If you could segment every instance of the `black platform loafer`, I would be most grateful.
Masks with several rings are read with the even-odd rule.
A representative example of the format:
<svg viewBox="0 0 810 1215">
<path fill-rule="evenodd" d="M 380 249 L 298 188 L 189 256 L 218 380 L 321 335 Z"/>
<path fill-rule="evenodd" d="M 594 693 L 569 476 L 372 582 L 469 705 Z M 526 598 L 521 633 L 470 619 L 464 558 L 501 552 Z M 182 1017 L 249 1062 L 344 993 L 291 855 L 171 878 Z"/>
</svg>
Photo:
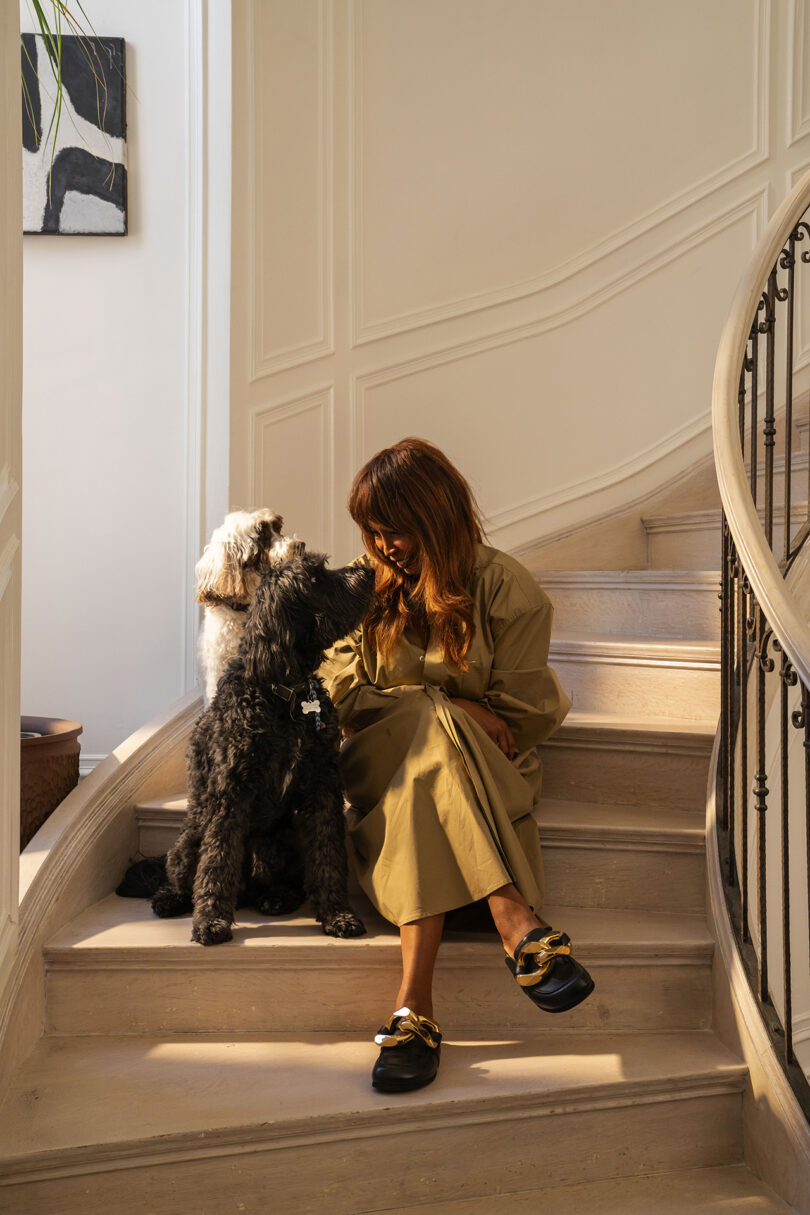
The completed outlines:
<svg viewBox="0 0 810 1215">
<path fill-rule="evenodd" d="M 376 1035 L 374 1041 L 382 1047 L 372 1072 L 372 1084 L 375 1089 L 386 1092 L 402 1092 L 420 1088 L 434 1081 L 438 1071 L 442 1035 L 437 1024 L 405 1007 L 397 1010 Z"/>
<path fill-rule="evenodd" d="M 506 965 L 530 999 L 543 1011 L 554 1013 L 570 1010 L 588 997 L 594 989 L 594 981 L 586 969 L 571 956 L 571 942 L 567 934 L 539 927 L 526 935 L 517 946 L 512 957 L 506 956 Z"/>
</svg>

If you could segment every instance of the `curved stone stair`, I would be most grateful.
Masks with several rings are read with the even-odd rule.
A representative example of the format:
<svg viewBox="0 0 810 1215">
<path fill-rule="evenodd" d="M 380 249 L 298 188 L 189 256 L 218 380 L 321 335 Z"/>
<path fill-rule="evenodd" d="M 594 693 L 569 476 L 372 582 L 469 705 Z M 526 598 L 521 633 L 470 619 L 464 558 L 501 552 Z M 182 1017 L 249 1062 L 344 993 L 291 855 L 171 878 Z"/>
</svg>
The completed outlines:
<svg viewBox="0 0 810 1215">
<path fill-rule="evenodd" d="M 594 997 L 568 1015 L 543 1017 L 509 979 L 496 936 L 446 932 L 437 967 L 437 1014 L 446 1032 L 440 1077 L 428 1090 L 392 1097 L 372 1092 L 367 1076 L 376 1051 L 369 1036 L 388 1013 L 398 977 L 398 935 L 365 906 L 369 936 L 353 941 L 328 940 L 304 913 L 269 923 L 240 910 L 233 941 L 206 951 L 190 942 L 190 920 L 157 921 L 144 902 L 107 896 L 50 939 L 45 951 L 47 1025 L 40 1044 L 16 1077 L 0 1112 L 0 1211 L 177 1215 L 236 1211 L 348 1215 L 511 1215 L 540 1209 L 558 1215 L 591 1210 L 606 1215 L 776 1215 L 789 1210 L 743 1164 L 744 1065 L 711 1033 L 712 941 L 704 920 L 704 804 L 717 707 L 717 574 L 710 571 L 652 569 L 540 575 L 557 607 L 552 660 L 575 705 L 559 733 L 543 747 L 544 796 L 536 811 L 547 871 L 547 918 L 568 931 L 597 982 Z M 184 796 L 168 793 L 134 809 L 143 853 L 164 852 L 182 823 Z"/>
</svg>

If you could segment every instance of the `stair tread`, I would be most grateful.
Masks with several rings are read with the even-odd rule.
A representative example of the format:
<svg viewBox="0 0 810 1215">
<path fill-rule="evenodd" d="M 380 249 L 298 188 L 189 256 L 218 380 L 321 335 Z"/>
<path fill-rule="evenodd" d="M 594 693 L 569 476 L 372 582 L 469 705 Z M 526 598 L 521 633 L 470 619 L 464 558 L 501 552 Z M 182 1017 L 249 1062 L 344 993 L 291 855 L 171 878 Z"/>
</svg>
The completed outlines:
<svg viewBox="0 0 810 1215">
<path fill-rule="evenodd" d="M 233 941 L 207 949 L 190 941 L 191 917 L 160 919 L 153 915 L 148 900 L 124 899 L 112 894 L 78 916 L 49 941 L 44 951 L 47 964 L 77 964 L 109 961 L 124 965 L 126 953 L 166 965 L 179 962 L 203 967 L 265 964 L 269 955 L 282 956 L 287 964 L 295 959 L 289 951 L 303 950 L 308 959 L 315 948 L 334 965 L 343 957 L 373 961 L 376 952 L 400 954 L 397 929 L 370 910 L 360 909 L 369 933 L 364 937 L 346 940 L 326 937 L 312 918 L 301 914 L 270 920 L 249 909 L 238 909 Z M 674 953 L 702 958 L 710 956 L 714 945 L 702 915 L 568 907 L 546 907 L 543 912 L 549 922 L 566 929 L 584 961 L 625 956 L 652 957 Z M 501 946 L 495 934 L 452 933 L 443 941 L 438 967 L 459 957 L 480 958 L 488 965 L 499 956 Z"/>
<path fill-rule="evenodd" d="M 654 587 L 674 585 L 686 589 L 693 585 L 702 589 L 719 587 L 720 581 L 719 571 L 712 569 L 701 570 L 632 568 L 619 570 L 544 570 L 534 575 L 540 585 L 569 585 L 583 590 L 640 585 Z"/>
<path fill-rule="evenodd" d="M 556 1215 L 578 1215 L 591 1211 L 604 1215 L 710 1215 L 781 1215 L 795 1210 L 779 1198 L 743 1164 L 694 1169 L 642 1177 L 633 1177 L 458 1199 L 425 1205 L 376 1208 L 387 1215 L 523 1215 L 536 1215 L 537 1211 L 549 1210 Z M 375 1209 L 367 1208 L 360 1215 L 376 1215 Z"/>
<path fill-rule="evenodd" d="M 541 799 L 535 809 L 535 816 L 545 829 L 558 831 L 570 828 L 572 833 L 580 829 L 588 834 L 598 831 L 611 836 L 617 836 L 638 831 L 674 839 L 679 838 L 701 841 L 705 835 L 705 815 L 700 811 L 682 811 L 674 819 L 671 811 L 664 811 L 659 807 L 636 805 L 599 804 L 555 799 Z M 184 815 L 187 807 L 187 797 L 184 792 L 169 797 L 140 802 L 135 809 L 162 812 L 172 815 Z"/>
<path fill-rule="evenodd" d="M 722 517 L 722 508 L 718 507 L 693 511 L 644 515 L 641 519 L 642 525 L 648 530 L 664 527 L 697 524 L 710 524 L 719 523 Z M 804 500 L 791 502 L 791 521 L 798 524 L 808 509 L 808 502 Z M 784 521 L 784 502 L 774 502 L 773 512 L 775 521 Z M 764 516 L 764 503 L 759 503 L 758 508 L 759 516 Z"/>
<path fill-rule="evenodd" d="M 0 1113 L 0 1155 L 5 1175 L 54 1164 L 60 1153 L 75 1161 L 75 1154 L 103 1160 L 106 1149 L 149 1144 L 150 1151 L 178 1151 L 185 1137 L 191 1145 L 278 1140 L 304 1133 L 329 1139 L 351 1124 L 353 1134 L 368 1127 L 376 1135 L 414 1125 L 426 1130 L 433 1123 L 473 1113 L 477 1119 L 504 1109 L 588 1108 L 660 1093 L 683 1095 L 741 1091 L 747 1073 L 744 1064 L 707 1031 L 673 1034 L 570 1034 L 551 1039 L 541 1031 L 459 1031 L 454 1028 L 443 1049 L 440 1080 L 429 1088 L 392 1097 L 373 1092 L 367 1075 L 377 1052 L 369 1033 L 296 1032 L 231 1036 L 195 1034 L 153 1038 L 73 1037 L 43 1039 L 15 1077 Z"/>
<path fill-rule="evenodd" d="M 668 639 L 652 636 L 620 636 L 608 633 L 566 631 L 564 635 L 553 637 L 550 647 L 551 660 L 564 654 L 569 656 L 593 654 L 618 659 L 636 660 L 641 657 L 679 663 L 688 661 L 719 665 L 720 657 L 720 644 L 709 640 Z"/>
<path fill-rule="evenodd" d="M 552 742 L 570 735 L 597 731 L 604 734 L 631 734 L 641 736 L 655 736 L 668 739 L 703 740 L 707 742 L 710 750 L 717 728 L 717 719 L 656 718 L 650 717 L 638 721 L 620 715 L 598 714 L 572 709 L 553 737 L 548 741 Z"/>
<path fill-rule="evenodd" d="M 691 850 L 702 850 L 705 839 L 705 814 L 701 811 L 681 811 L 676 814 L 660 808 L 635 805 L 602 804 L 554 799 L 541 799 L 534 811 L 534 816 L 540 826 L 543 840 L 561 838 L 578 840 L 633 841 L 647 840 Z"/>
</svg>

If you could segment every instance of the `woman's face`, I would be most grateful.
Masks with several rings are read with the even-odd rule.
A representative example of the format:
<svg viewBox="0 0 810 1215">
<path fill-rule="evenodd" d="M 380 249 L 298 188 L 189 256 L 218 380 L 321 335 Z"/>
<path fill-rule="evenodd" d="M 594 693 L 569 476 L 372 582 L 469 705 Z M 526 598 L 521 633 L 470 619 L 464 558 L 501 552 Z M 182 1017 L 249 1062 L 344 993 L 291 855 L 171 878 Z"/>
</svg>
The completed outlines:
<svg viewBox="0 0 810 1215">
<path fill-rule="evenodd" d="M 402 533 L 395 532 L 377 524 L 372 524 L 370 528 L 372 539 L 376 547 L 387 559 L 395 564 L 406 574 L 416 574 L 418 570 L 418 546 L 415 538 Z"/>
</svg>

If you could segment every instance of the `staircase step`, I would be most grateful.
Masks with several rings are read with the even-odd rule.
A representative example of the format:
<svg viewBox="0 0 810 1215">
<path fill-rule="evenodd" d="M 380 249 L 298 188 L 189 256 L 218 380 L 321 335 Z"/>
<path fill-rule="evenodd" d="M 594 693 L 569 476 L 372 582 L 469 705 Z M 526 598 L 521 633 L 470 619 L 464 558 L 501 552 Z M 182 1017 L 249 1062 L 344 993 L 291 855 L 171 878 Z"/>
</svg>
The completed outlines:
<svg viewBox="0 0 810 1215">
<path fill-rule="evenodd" d="M 588 632 L 597 632 L 614 636 L 645 636 L 658 638 L 718 641 L 720 633 L 719 593 L 720 581 L 717 571 L 647 569 L 643 570 L 596 571 L 546 571 L 538 575 L 538 581 L 554 604 L 554 634 L 562 636 Z"/>
<path fill-rule="evenodd" d="M 705 825 L 702 811 L 674 815 L 658 807 L 603 805 L 542 799 L 535 812 L 543 847 L 547 902 L 556 903 L 576 902 L 578 906 L 680 912 L 701 911 L 705 904 Z"/>
<path fill-rule="evenodd" d="M 543 800 L 535 816 L 540 827 L 545 857 L 546 898 L 552 902 L 569 902 L 574 894 L 579 905 L 681 912 L 702 910 L 704 903 L 704 813 L 672 815 L 658 807 L 618 806 L 603 807 L 588 803 Z M 185 793 L 146 802 L 134 808 L 140 834 L 140 849 L 146 856 L 163 854 L 172 844 L 182 824 L 186 806 Z"/>
<path fill-rule="evenodd" d="M 675 514 L 644 516 L 642 523 L 647 533 L 648 567 L 662 569 L 719 569 L 722 558 L 721 535 L 721 510 L 714 509 Z M 776 505 L 774 509 L 774 551 L 780 554 L 784 535 L 784 505 Z M 795 535 L 808 517 L 808 503 L 805 501 L 794 503 L 791 512 L 791 536 Z M 759 516 L 764 525 L 764 508 L 759 507 Z"/>
<path fill-rule="evenodd" d="M 629 638 L 602 635 L 584 634 L 558 637 L 551 642 L 549 661 L 577 710 L 597 714 L 634 714 L 638 717 L 696 719 L 705 720 L 719 715 L 720 691 L 720 648 L 715 642 Z"/>
<path fill-rule="evenodd" d="M 187 804 L 187 796 L 183 790 L 163 799 L 156 799 L 142 802 L 135 807 L 136 823 L 138 828 L 139 848 L 145 857 L 164 855 L 175 841 L 184 821 Z"/>
<path fill-rule="evenodd" d="M 207 949 L 190 941 L 191 918 L 157 919 L 146 900 L 121 899 L 113 894 L 87 910 L 51 940 L 45 949 L 47 1032 L 60 1035 L 278 1031 L 339 1029 L 364 1032 L 386 1018 L 400 978 L 399 933 L 369 909 L 359 907 L 368 928 L 367 937 L 342 941 L 327 938 L 306 914 L 269 921 L 252 911 L 238 910 L 233 941 Z M 545 918 L 571 935 L 576 954 L 593 974 L 597 989 L 591 998 L 564 1016 L 541 1019 L 545 1033 L 551 1037 L 562 1031 L 599 1029 L 616 1031 L 702 1029 L 709 1025 L 711 998 L 709 976 L 714 946 L 702 916 L 544 906 Z M 448 933 L 440 951 L 436 973 L 437 1014 L 449 1025 L 536 1027 L 539 1013 L 508 974 L 496 934 Z"/>
<path fill-rule="evenodd" d="M 373 1092 L 367 1076 L 376 1051 L 368 1036 L 295 1031 L 287 1035 L 131 1038 L 44 1038 L 15 1078 L 0 1114 L 0 1179 L 17 1215 L 41 1215 L 41 1211 L 167 1215 L 237 1209 L 260 1212 L 272 1208 L 293 1215 L 327 1209 L 337 1215 L 373 1210 L 384 1194 L 388 1206 L 524 1190 L 539 1178 L 552 1185 L 737 1163 L 742 1153 L 741 1098 L 746 1068 L 709 1033 L 549 1037 L 543 1033 L 451 1035 L 443 1047 L 440 1076 L 430 1088 L 394 1096 Z"/>
<path fill-rule="evenodd" d="M 646 1177 L 627 1178 L 472 1197 L 461 1197 L 444 1202 L 392 1207 L 388 1205 L 371 1208 L 359 1215 L 475 1215 L 535 1215 L 539 1212 L 549 1212 L 553 1215 L 582 1215 L 588 1211 L 604 1215 L 759 1215 L 788 1215 L 795 1211 L 779 1198 L 743 1164 L 664 1173 Z"/>
<path fill-rule="evenodd" d="M 587 713 L 572 711 L 556 734 L 540 747 L 544 767 L 543 794 L 547 798 L 600 803 L 638 804 L 693 810 L 705 807 L 709 764 L 717 726 L 716 718 L 701 721 L 672 719 L 643 721 L 640 717 Z"/>
</svg>

